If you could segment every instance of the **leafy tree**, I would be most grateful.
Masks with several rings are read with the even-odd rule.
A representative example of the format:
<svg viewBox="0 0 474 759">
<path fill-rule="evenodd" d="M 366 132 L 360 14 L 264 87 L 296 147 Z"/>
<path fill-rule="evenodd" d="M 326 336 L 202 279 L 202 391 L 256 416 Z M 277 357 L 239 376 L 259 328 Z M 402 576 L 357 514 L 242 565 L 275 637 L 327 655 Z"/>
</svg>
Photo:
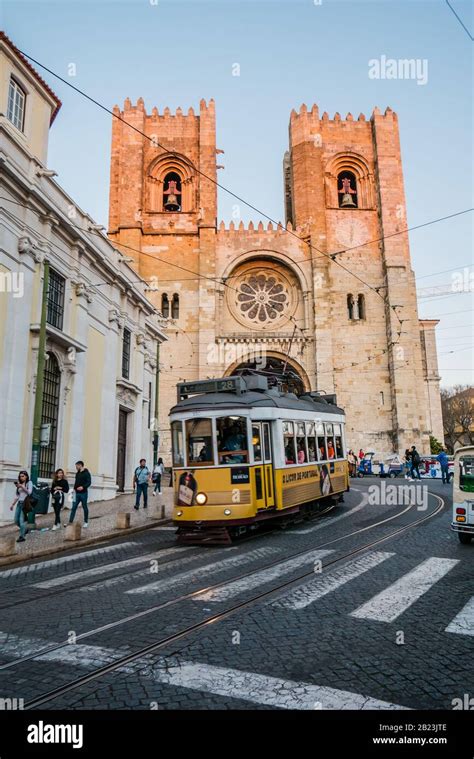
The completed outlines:
<svg viewBox="0 0 474 759">
<path fill-rule="evenodd" d="M 430 436 L 430 450 L 431 454 L 437 455 L 439 453 L 443 450 L 443 446 L 437 438 L 431 435 Z"/>
<path fill-rule="evenodd" d="M 445 441 L 448 449 L 449 453 L 454 453 L 455 447 L 474 444 L 474 388 L 470 386 L 457 385 L 451 388 L 441 390 L 441 400 Z"/>
</svg>

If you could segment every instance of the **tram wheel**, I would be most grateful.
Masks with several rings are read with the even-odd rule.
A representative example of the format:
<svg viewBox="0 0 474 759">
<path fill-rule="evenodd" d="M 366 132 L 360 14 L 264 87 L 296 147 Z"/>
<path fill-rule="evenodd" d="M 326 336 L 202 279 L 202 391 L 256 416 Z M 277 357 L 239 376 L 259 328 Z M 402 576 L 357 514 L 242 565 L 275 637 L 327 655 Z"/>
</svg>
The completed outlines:
<svg viewBox="0 0 474 759">
<path fill-rule="evenodd" d="M 459 541 L 463 544 L 470 544 L 472 539 L 472 535 L 465 533 L 460 532 L 458 533 Z"/>
</svg>

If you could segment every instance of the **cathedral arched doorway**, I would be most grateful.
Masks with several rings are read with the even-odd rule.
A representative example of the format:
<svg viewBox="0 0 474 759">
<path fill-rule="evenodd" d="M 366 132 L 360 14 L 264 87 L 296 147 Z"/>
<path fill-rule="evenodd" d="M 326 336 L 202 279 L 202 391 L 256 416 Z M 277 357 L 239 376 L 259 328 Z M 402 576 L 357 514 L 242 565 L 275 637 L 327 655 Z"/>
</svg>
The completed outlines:
<svg viewBox="0 0 474 759">
<path fill-rule="evenodd" d="M 225 376 L 257 372 L 268 377 L 270 386 L 279 385 L 283 392 L 291 392 L 298 396 L 310 390 L 310 384 L 307 375 L 297 362 L 282 355 L 274 354 L 258 360 L 252 359 L 236 362 L 227 368 Z"/>
</svg>

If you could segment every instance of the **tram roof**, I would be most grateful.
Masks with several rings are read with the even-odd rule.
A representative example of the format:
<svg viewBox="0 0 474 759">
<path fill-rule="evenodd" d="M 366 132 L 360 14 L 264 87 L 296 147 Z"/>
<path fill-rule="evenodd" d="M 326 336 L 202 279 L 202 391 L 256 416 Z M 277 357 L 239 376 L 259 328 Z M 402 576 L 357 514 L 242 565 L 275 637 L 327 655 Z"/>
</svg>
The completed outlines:
<svg viewBox="0 0 474 759">
<path fill-rule="evenodd" d="M 260 392 L 250 390 L 239 394 L 218 392 L 201 394 L 183 399 L 170 410 L 170 414 L 188 411 L 224 409 L 246 409 L 260 407 L 270 407 L 303 411 L 314 413 L 332 413 L 344 415 L 344 410 L 337 406 L 322 400 L 315 401 L 311 397 L 299 398 L 292 394 L 280 393 L 273 390 Z"/>
</svg>

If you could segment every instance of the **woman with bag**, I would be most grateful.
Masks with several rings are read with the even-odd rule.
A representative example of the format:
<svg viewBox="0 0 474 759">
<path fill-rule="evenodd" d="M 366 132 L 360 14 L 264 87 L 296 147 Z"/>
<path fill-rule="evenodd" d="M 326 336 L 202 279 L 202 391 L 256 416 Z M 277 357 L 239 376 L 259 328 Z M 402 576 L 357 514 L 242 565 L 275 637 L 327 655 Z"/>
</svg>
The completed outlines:
<svg viewBox="0 0 474 759">
<path fill-rule="evenodd" d="M 163 460 L 160 456 L 153 470 L 152 477 L 152 481 L 155 485 L 152 495 L 155 496 L 157 491 L 161 496 L 161 480 L 164 473 L 164 467 Z"/>
<path fill-rule="evenodd" d="M 69 484 L 62 469 L 57 469 L 54 476 L 50 490 L 52 497 L 53 507 L 55 515 L 55 522 L 52 531 L 56 530 L 60 528 L 60 512 L 65 500 L 65 495 L 69 490 Z"/>
<path fill-rule="evenodd" d="M 33 484 L 30 480 L 27 471 L 21 470 L 18 477 L 18 481 L 15 481 L 16 491 L 16 496 L 11 505 L 10 510 L 16 505 L 14 520 L 15 524 L 19 527 L 20 535 L 16 542 L 24 542 L 25 539 L 27 519 L 26 514 L 34 508 L 31 501 L 31 497 L 33 490 Z"/>
</svg>

